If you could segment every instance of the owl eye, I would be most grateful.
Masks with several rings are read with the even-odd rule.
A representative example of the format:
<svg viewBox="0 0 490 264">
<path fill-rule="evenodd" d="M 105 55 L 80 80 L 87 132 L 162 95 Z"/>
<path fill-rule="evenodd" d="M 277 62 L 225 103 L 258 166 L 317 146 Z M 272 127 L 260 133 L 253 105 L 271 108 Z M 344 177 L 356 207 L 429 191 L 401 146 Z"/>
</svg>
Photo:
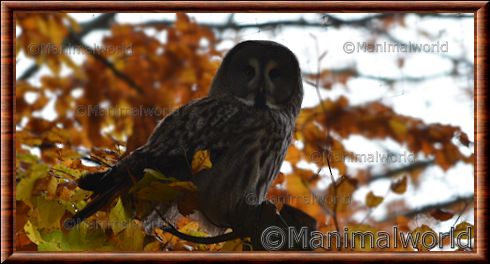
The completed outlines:
<svg viewBox="0 0 490 264">
<path fill-rule="evenodd" d="M 248 79 L 252 79 L 253 78 L 255 74 L 255 70 L 252 66 L 248 65 L 244 67 L 243 72 L 244 76 Z"/>
<path fill-rule="evenodd" d="M 277 79 L 280 75 L 280 70 L 276 68 L 275 68 L 271 70 L 270 70 L 269 74 L 269 78 L 272 80 L 273 80 Z"/>
</svg>

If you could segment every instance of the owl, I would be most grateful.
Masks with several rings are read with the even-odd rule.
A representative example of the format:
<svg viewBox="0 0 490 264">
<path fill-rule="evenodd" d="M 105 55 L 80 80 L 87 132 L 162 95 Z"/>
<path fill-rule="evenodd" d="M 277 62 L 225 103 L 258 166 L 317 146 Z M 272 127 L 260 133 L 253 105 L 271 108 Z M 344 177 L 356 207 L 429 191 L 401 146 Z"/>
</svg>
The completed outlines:
<svg viewBox="0 0 490 264">
<path fill-rule="evenodd" d="M 89 174 L 81 178 L 78 183 L 79 187 L 93 192 L 91 200 L 86 207 L 76 213 L 72 218 L 72 223 L 78 223 L 113 201 L 116 197 L 126 194 L 133 184 L 142 178 L 144 169 L 149 168 L 162 172 L 165 176 L 192 181 L 197 188 L 198 204 L 197 208 L 202 222 L 218 229 L 232 228 L 238 230 L 250 223 L 249 212 L 265 202 L 266 192 L 278 173 L 291 139 L 295 125 L 295 121 L 301 106 L 303 95 L 301 72 L 297 58 L 287 47 L 272 41 L 244 41 L 232 48 L 225 56 L 214 78 L 208 96 L 183 106 L 160 121 L 145 144 L 132 152 L 107 171 Z M 192 175 L 189 166 L 192 161 L 193 154 L 201 150 L 208 151 L 212 165 L 210 169 L 200 171 L 197 175 Z M 145 225 L 158 222 L 158 217 L 151 213 L 145 220 Z M 169 215 L 170 207 L 161 205 L 157 209 L 159 214 Z"/>
</svg>

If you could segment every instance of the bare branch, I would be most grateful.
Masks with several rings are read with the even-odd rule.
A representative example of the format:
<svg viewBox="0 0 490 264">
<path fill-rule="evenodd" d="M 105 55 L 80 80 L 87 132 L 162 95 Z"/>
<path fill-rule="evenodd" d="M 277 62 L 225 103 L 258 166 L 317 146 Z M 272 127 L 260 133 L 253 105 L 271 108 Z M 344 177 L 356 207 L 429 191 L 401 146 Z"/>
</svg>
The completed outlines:
<svg viewBox="0 0 490 264">
<path fill-rule="evenodd" d="M 413 171 L 416 170 L 424 169 L 430 166 L 435 164 L 435 160 L 420 160 L 422 161 L 417 161 L 410 164 L 409 165 L 394 169 L 389 170 L 383 173 L 373 175 L 367 179 L 367 183 L 371 183 L 371 182 L 392 177 L 394 177 L 401 174 L 402 173 L 408 173 Z"/>
<path fill-rule="evenodd" d="M 462 203 L 466 204 L 473 203 L 474 199 L 474 194 L 464 196 L 460 196 L 447 201 L 431 204 L 426 205 L 416 208 L 393 213 L 379 222 L 384 222 L 392 220 L 399 216 L 412 217 L 421 214 L 429 212 L 435 209 L 441 209 L 450 207 L 455 206 Z"/>
<path fill-rule="evenodd" d="M 365 27 L 367 23 L 376 20 L 400 16 L 400 14 L 392 13 L 385 13 L 352 19 L 342 19 L 330 14 L 322 14 L 319 21 L 308 21 L 302 18 L 293 20 L 286 20 L 272 21 L 260 23 L 237 23 L 232 16 L 224 23 L 199 23 L 200 25 L 214 29 L 218 31 L 229 30 L 233 30 L 238 31 L 251 28 L 271 28 L 271 29 L 279 27 L 303 27 L 316 28 L 337 27 L 344 26 Z M 174 24 L 174 20 L 152 20 L 142 23 L 135 25 L 137 26 L 147 27 L 164 26 L 169 26 Z M 418 14 L 421 16 L 443 18 L 473 18 L 473 15 L 457 14 L 452 15 L 432 14 Z"/>
<path fill-rule="evenodd" d="M 372 75 L 360 73 L 357 69 L 349 67 L 350 68 L 332 69 L 328 70 L 331 75 L 335 78 L 335 76 L 340 76 L 344 74 L 347 74 L 354 78 L 368 79 L 370 80 L 381 81 L 386 83 L 391 84 L 398 82 L 413 82 L 415 83 L 449 76 L 452 73 L 447 72 L 430 75 L 422 76 L 404 76 L 399 78 L 395 78 L 382 76 Z M 307 78 L 316 79 L 317 73 L 305 72 L 302 74 Z"/>
</svg>

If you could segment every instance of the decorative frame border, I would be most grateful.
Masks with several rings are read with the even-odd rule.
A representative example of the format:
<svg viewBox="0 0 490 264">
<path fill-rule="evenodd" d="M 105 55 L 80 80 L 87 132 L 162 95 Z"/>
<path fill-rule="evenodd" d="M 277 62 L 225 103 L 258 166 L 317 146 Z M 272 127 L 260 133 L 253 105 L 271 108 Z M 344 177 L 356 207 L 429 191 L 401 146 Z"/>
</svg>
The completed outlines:
<svg viewBox="0 0 490 264">
<path fill-rule="evenodd" d="M 319 1 L 315 2 L 273 1 L 256 2 L 248 1 L 191 1 L 181 2 L 173 1 L 165 2 L 143 1 L 126 2 L 96 1 L 84 2 L 80 1 L 24 2 L 7 1 L 1 3 L 1 187 L 1 261 L 20 262 L 33 260 L 40 261 L 153 261 L 178 261 L 201 260 L 211 261 L 242 260 L 262 261 L 295 260 L 333 260 L 360 261 L 364 260 L 375 261 L 380 260 L 419 261 L 423 260 L 456 261 L 471 261 L 488 262 L 487 229 L 485 224 L 488 220 L 488 179 L 486 178 L 488 153 L 485 147 L 488 139 L 487 131 L 488 115 L 486 100 L 488 96 L 488 38 L 488 1 L 401 1 L 395 2 L 373 1 Z M 127 252 L 100 253 L 88 252 L 63 252 L 59 253 L 37 252 L 16 252 L 14 246 L 15 202 L 13 198 L 15 190 L 14 159 L 14 147 L 15 133 L 13 119 L 15 108 L 15 28 L 14 13 L 25 11 L 45 12 L 49 11 L 76 12 L 215 12 L 369 12 L 472 12 L 475 16 L 474 22 L 475 100 L 474 108 L 475 148 L 476 160 L 474 168 L 475 182 L 475 200 L 476 252 L 422 252 L 406 253 L 390 252 L 368 253 L 334 253 L 292 252 L 163 252 L 159 253 Z"/>
</svg>

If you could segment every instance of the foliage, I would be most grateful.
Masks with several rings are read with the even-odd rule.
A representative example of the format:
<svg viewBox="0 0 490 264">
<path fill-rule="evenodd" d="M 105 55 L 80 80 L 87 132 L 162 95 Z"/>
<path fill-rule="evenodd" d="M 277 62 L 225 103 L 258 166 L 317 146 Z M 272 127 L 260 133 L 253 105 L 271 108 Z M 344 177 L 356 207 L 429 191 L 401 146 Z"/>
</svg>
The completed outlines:
<svg viewBox="0 0 490 264">
<path fill-rule="evenodd" d="M 192 250 L 230 251 L 241 250 L 247 242 L 236 240 L 214 245 L 201 245 L 181 240 L 160 229 L 155 230 L 155 237 L 144 235 L 140 221 L 131 218 L 119 199 L 70 231 L 63 228 L 64 220 L 84 206 L 90 198 L 90 192 L 79 189 L 75 182 L 83 173 L 100 171 L 113 164 L 126 153 L 143 144 L 159 120 L 173 110 L 191 100 L 205 96 L 224 51 L 217 50 L 218 39 L 211 29 L 199 25 L 184 14 L 177 14 L 176 22 L 171 25 L 144 25 L 114 24 L 102 41 L 105 51 L 85 49 L 84 61 L 78 64 L 62 52 L 67 40 L 75 40 L 81 26 L 68 15 L 46 13 L 26 14 L 16 14 L 17 25 L 21 31 L 16 40 L 17 55 L 22 51 L 39 65 L 48 67 L 51 74 L 43 75 L 38 85 L 20 79 L 16 84 L 16 103 L 15 120 L 16 128 L 16 246 L 17 250 L 64 251 L 92 250 L 101 251 L 114 250 L 135 251 Z M 291 172 L 279 175 L 267 195 L 278 207 L 287 203 L 302 210 L 317 219 L 321 232 L 334 231 L 348 226 L 351 232 L 385 230 L 395 224 L 406 231 L 414 233 L 433 230 L 426 224 L 409 227 L 410 217 L 400 216 L 392 221 L 365 224 L 354 220 L 354 214 L 362 210 L 373 210 L 385 201 L 384 197 L 390 193 L 397 195 L 405 193 L 409 184 L 415 183 L 423 169 L 399 171 L 393 179 L 389 193 L 382 195 L 369 192 L 362 203 L 352 200 L 353 194 L 368 183 L 373 174 L 370 170 L 359 170 L 354 174 L 349 174 L 347 159 L 357 160 L 357 154 L 345 148 L 343 141 L 353 135 L 359 135 L 371 140 L 392 139 L 419 157 L 433 158 L 435 165 L 446 171 L 460 162 L 474 164 L 474 158 L 461 153 L 461 148 L 471 146 L 467 136 L 457 127 L 440 124 L 427 124 L 419 119 L 398 114 L 390 107 L 378 101 L 356 106 L 351 104 L 346 96 L 333 100 L 322 100 L 318 106 L 302 109 L 297 121 L 293 144 L 289 148 L 286 158 L 292 168 Z M 189 182 L 178 182 L 152 170 L 145 170 L 145 177 L 129 191 L 145 202 L 180 200 L 179 211 L 186 216 L 193 211 L 193 192 L 195 187 Z M 196 236 L 206 236 L 196 222 L 183 217 L 177 224 L 179 231 Z M 201 150 L 193 157 L 192 168 L 195 172 L 212 167 L 207 150 Z M 447 221 L 464 208 L 460 204 L 447 210 L 437 209 L 429 214 L 438 221 Z M 312 80 L 320 78 L 318 89 L 330 89 L 333 83 L 325 80 L 331 73 L 327 70 L 306 77 Z M 298 164 L 305 161 L 321 168 L 331 167 L 337 175 L 303 168 Z M 51 119 L 43 118 L 41 112 L 49 103 L 54 105 L 55 117 Z M 405 204 L 388 206 L 389 214 L 396 209 L 407 209 Z M 344 83 L 354 75 L 344 74 L 334 81 Z M 148 27 L 167 37 L 165 41 L 147 31 Z M 87 156 L 100 166 L 89 166 L 81 160 Z M 461 222 L 456 228 L 459 233 L 472 224 Z M 330 181 L 327 188 L 320 188 L 318 182 Z M 407 249 L 431 250 L 419 245 Z M 44 47 L 33 53 L 32 44 Z M 70 68 L 70 74 L 60 74 L 65 67 Z M 30 150 L 39 150 L 39 157 L 32 154 Z M 57 52 L 46 48 L 55 44 Z M 27 97 L 35 97 L 32 103 Z M 395 250 L 392 244 L 387 250 Z"/>
</svg>

